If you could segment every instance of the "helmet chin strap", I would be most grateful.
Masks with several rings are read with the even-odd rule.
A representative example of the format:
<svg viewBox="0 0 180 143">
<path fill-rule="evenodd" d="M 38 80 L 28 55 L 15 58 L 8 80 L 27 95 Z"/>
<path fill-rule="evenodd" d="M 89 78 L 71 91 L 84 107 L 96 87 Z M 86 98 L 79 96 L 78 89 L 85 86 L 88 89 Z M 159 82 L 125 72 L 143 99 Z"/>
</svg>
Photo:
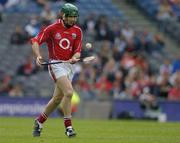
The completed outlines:
<svg viewBox="0 0 180 143">
<path fill-rule="evenodd" d="M 66 28 L 69 28 L 73 26 L 74 25 L 65 24 Z"/>
<path fill-rule="evenodd" d="M 74 25 L 70 25 L 66 23 L 64 19 L 63 20 L 64 26 L 67 28 L 69 28 L 73 26 Z"/>
</svg>

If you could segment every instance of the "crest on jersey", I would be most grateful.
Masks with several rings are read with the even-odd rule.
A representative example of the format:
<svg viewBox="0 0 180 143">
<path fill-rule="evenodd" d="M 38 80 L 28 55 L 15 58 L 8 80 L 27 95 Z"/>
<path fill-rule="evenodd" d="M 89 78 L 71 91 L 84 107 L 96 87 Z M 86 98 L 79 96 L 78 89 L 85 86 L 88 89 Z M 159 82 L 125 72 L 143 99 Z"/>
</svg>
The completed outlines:
<svg viewBox="0 0 180 143">
<path fill-rule="evenodd" d="M 76 33 L 72 33 L 72 38 L 75 39 L 76 39 L 77 36 Z"/>
<path fill-rule="evenodd" d="M 60 33 L 56 33 L 55 38 L 56 39 L 61 39 L 61 34 Z"/>
</svg>

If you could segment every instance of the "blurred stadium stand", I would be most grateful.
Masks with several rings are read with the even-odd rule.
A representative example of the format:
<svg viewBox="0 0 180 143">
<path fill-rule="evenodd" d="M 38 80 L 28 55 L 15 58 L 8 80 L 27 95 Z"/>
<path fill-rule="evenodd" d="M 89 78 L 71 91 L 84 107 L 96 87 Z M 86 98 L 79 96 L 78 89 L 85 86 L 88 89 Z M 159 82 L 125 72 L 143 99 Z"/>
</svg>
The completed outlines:
<svg viewBox="0 0 180 143">
<path fill-rule="evenodd" d="M 178 5 L 179 4 L 176 4 L 172 5 L 172 10 L 174 18 L 168 19 L 164 23 L 164 29 L 163 29 L 165 33 L 171 37 L 176 39 L 179 44 L 180 42 L 180 36 L 179 38 L 180 32 L 180 25 L 179 21 L 180 17 L 180 9 Z M 145 12 L 149 17 L 150 18 L 155 21 L 159 23 L 159 20 L 157 19 L 157 15 L 162 1 L 158 0 L 146 1 L 148 0 L 137 0 L 136 4 L 141 8 L 141 10 Z"/>
<path fill-rule="evenodd" d="M 12 76 L 11 84 L 14 85 L 18 83 L 22 84 L 23 96 L 26 97 L 38 97 L 38 98 L 51 96 L 53 89 L 53 83 L 48 74 L 47 69 L 38 69 L 38 72 L 27 76 L 23 75 L 18 75 L 17 72 L 19 68 L 31 54 L 31 46 L 27 40 L 25 44 L 19 45 L 10 44 L 10 38 L 16 27 L 18 25 L 24 28 L 29 22 L 33 14 L 34 15 L 40 16 L 40 14 L 43 10 L 43 7 L 38 5 L 34 0 L 20 0 L 19 4 L 15 4 L 9 8 L 4 7 L 2 11 L 2 22 L 0 22 L 0 33 L 2 33 L 0 36 L 0 56 L 1 64 L 0 68 L 1 76 L 1 80 L 2 82 L 5 74 Z M 153 23 L 148 23 L 146 18 L 141 18 L 143 14 L 136 9 L 138 7 L 149 16 L 152 21 L 156 20 L 156 16 L 158 9 L 159 2 L 155 0 L 136 0 L 134 3 L 137 7 L 133 6 L 132 13 L 127 11 L 131 11 L 131 5 L 130 5 L 124 1 L 112 0 L 77 0 L 75 4 L 78 6 L 80 14 L 79 24 L 83 24 L 86 19 L 91 13 L 95 14 L 96 18 L 101 15 L 106 15 L 109 26 L 112 30 L 114 22 L 120 23 L 119 27 L 120 31 L 127 22 L 131 26 L 135 32 L 142 34 L 144 29 L 148 29 L 150 34 L 152 31 L 152 35 L 158 34 L 164 36 L 161 31 L 153 30 L 157 28 Z M 145 51 L 141 49 L 133 52 L 132 53 L 137 55 L 142 54 L 148 62 L 149 67 L 154 75 L 159 76 L 159 68 L 163 63 L 164 59 L 168 59 L 172 62 L 178 54 L 178 46 L 169 38 L 165 37 L 164 41 L 165 43 L 161 52 L 153 51 L 152 53 Z M 82 91 L 80 93 L 81 98 L 87 102 L 87 106 L 83 103 L 79 105 L 87 108 L 80 108 L 80 115 L 82 115 L 83 109 L 90 110 L 83 114 L 84 117 L 90 117 L 97 108 L 104 111 L 102 117 L 107 118 L 109 113 L 111 109 L 111 104 L 114 97 L 110 95 L 106 98 L 101 91 L 96 93 L 91 94 L 89 90 L 88 94 Z M 96 40 L 96 38 L 84 31 L 84 42 L 92 42 L 94 47 L 93 51 L 87 51 L 96 53 L 99 57 L 101 62 L 105 58 L 105 64 L 113 58 L 103 57 L 104 56 L 100 54 L 105 50 L 105 54 L 108 55 L 108 52 L 112 57 L 113 53 L 112 45 L 116 45 L 114 41 L 110 41 L 111 45 L 108 50 L 103 47 L 105 45 L 103 39 L 102 41 Z M 165 32 L 174 37 L 179 43 L 180 28 L 178 22 L 168 21 L 165 27 Z M 57 13 L 59 9 L 64 2 L 63 1 L 51 2 L 49 1 L 52 10 Z M 96 71 L 98 75 L 96 83 L 103 75 L 104 64 L 100 65 L 100 72 Z M 91 72 L 92 68 L 99 68 L 98 62 L 97 66 L 95 63 L 92 67 L 81 67 L 87 69 Z M 120 64 L 125 52 L 120 54 L 121 59 L 116 61 L 116 65 Z M 102 106 L 96 101 L 108 101 L 108 103 L 103 102 Z M 8 96 L 8 92 L 4 93 L 1 93 L 1 96 Z M 123 75 L 127 76 L 130 69 Z M 116 87 L 112 87 L 113 93 Z M 90 78 L 86 80 L 92 82 Z M 98 113 L 95 113 L 96 117 L 98 117 Z M 155 46 L 157 43 L 152 42 Z M 104 97 L 100 97 L 101 93 Z M 92 105 L 89 101 L 93 101 Z M 86 54 L 87 50 L 83 53 Z M 128 1 L 134 2 L 133 0 Z M 87 71 L 82 71 L 85 73 Z M 105 111 L 102 109 L 107 109 Z M 0 84 L 3 85 L 3 82 Z"/>
</svg>

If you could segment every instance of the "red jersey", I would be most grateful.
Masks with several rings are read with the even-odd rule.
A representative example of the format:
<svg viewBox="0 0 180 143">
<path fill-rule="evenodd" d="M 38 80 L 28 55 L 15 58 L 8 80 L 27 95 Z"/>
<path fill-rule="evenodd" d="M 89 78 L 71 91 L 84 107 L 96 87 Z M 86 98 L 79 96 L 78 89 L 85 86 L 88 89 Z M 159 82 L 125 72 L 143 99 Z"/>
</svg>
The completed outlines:
<svg viewBox="0 0 180 143">
<path fill-rule="evenodd" d="M 63 21 L 59 19 L 56 23 L 52 24 L 45 28 L 41 30 L 39 34 L 35 37 L 31 39 L 31 42 L 37 41 L 39 44 L 40 45 L 45 42 L 47 43 L 49 55 L 49 59 L 56 60 L 69 60 L 75 53 L 80 52 L 81 52 L 82 44 L 82 37 L 83 37 L 81 28 L 76 25 L 75 25 L 70 28 L 66 28 L 63 23 Z"/>
<path fill-rule="evenodd" d="M 177 87 L 176 89 L 175 87 L 173 88 L 169 91 L 168 98 L 176 100 L 180 100 L 180 88 Z"/>
</svg>

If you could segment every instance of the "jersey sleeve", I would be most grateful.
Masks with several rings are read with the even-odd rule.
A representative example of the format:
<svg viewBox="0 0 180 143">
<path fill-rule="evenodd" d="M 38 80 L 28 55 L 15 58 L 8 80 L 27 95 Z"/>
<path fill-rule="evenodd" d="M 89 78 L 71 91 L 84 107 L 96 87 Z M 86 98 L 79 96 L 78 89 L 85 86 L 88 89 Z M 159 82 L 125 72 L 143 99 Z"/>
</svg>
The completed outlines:
<svg viewBox="0 0 180 143">
<path fill-rule="evenodd" d="M 80 54 L 82 47 L 82 42 L 83 34 L 81 29 L 79 28 L 77 32 L 77 37 L 74 44 L 74 54 L 79 52 Z"/>
<path fill-rule="evenodd" d="M 47 28 L 42 29 L 38 34 L 37 36 L 31 39 L 31 43 L 36 42 L 40 45 L 45 42 L 50 38 L 50 28 L 47 27 Z"/>
</svg>

